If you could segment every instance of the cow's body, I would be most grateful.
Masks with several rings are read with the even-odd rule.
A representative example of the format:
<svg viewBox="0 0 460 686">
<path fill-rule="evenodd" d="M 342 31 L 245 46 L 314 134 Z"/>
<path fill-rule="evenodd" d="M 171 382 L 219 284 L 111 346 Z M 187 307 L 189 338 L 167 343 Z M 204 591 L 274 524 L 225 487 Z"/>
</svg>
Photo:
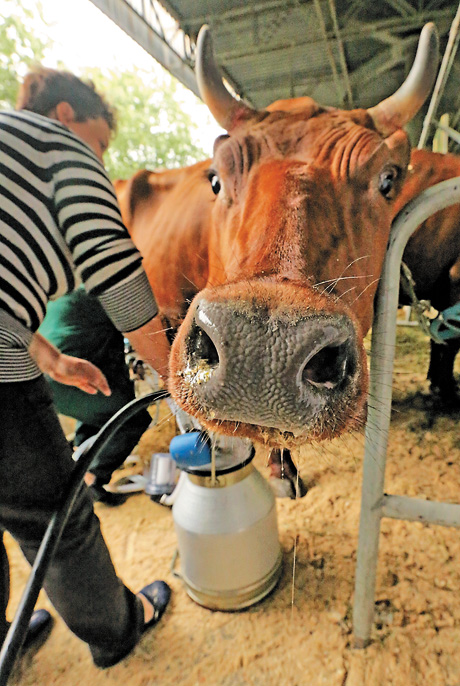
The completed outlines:
<svg viewBox="0 0 460 686">
<path fill-rule="evenodd" d="M 440 311 L 460 302 L 460 205 L 454 205 L 433 215 L 417 229 L 407 244 L 403 259 L 410 269 L 416 285 L 416 294 L 419 299 L 429 300 L 434 308 Z M 442 154 L 419 150 L 413 150 L 411 157 L 411 166 L 401 194 L 395 205 L 395 210 L 399 211 L 404 205 L 429 187 L 451 178 L 460 177 L 460 158 L 451 154 Z M 433 392 L 447 405 L 459 405 L 460 401 L 458 394 L 453 371 L 454 361 L 460 347 L 460 338 L 454 338 L 443 344 L 431 342 L 431 358 L 428 374 Z"/>
<path fill-rule="evenodd" d="M 215 117 L 231 134 L 217 140 L 210 169 L 206 162 L 185 170 L 150 176 L 144 171 L 118 191 L 126 222 L 145 259 L 147 271 L 161 309 L 173 326 L 179 322 L 193 293 L 197 292 L 177 333 L 171 355 L 170 391 L 181 406 L 210 429 L 247 437 L 276 447 L 297 445 L 308 439 L 329 438 L 362 423 L 367 387 L 367 364 L 362 339 L 372 321 L 373 303 L 397 200 L 403 186 L 410 157 L 409 142 L 401 127 L 414 115 L 427 95 L 426 69 L 434 80 L 436 43 L 432 29 L 428 29 L 411 75 L 397 93 L 370 110 L 345 111 L 322 107 L 308 97 L 279 102 L 261 112 L 248 109 L 219 86 L 217 69 L 203 76 L 203 65 L 213 62 L 206 31 L 198 55 L 197 75 L 203 95 Z M 140 200 L 134 203 L 130 186 Z"/>
<path fill-rule="evenodd" d="M 207 176 L 209 159 L 186 168 L 154 172 L 145 170 L 138 171 L 129 181 L 114 181 L 124 221 L 134 241 L 144 257 L 143 262 L 162 314 L 176 330 L 184 317 L 191 299 L 205 286 L 208 280 L 208 247 L 210 224 L 210 214 L 214 198 Z"/>
</svg>

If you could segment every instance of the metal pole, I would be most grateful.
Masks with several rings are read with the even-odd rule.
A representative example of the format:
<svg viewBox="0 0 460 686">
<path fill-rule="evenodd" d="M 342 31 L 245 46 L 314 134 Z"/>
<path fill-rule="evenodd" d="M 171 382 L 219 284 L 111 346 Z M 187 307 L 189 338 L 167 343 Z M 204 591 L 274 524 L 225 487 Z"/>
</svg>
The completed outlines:
<svg viewBox="0 0 460 686">
<path fill-rule="evenodd" d="M 340 30 L 338 23 L 336 8 L 334 0 L 328 0 L 329 4 L 329 7 L 339 52 L 339 57 L 342 73 L 344 80 L 347 94 L 348 104 L 347 102 L 348 107 L 353 108 L 354 106 L 351 86 L 348 68 L 347 64 L 342 40 Z"/>
<path fill-rule="evenodd" d="M 456 15 L 452 23 L 449 35 L 448 43 L 445 51 L 432 96 L 427 113 L 425 117 L 418 145 L 419 150 L 424 147 L 428 133 L 432 120 L 435 115 L 443 90 L 453 62 L 451 55 L 453 56 L 458 46 L 458 34 L 460 22 L 460 1 L 459 3 Z"/>
<path fill-rule="evenodd" d="M 319 0 L 314 0 L 315 8 L 320 28 L 322 34 L 332 73 L 339 101 L 341 101 L 343 97 L 340 81 L 334 57 L 328 37 L 324 18 Z M 297 0 L 297 4 L 300 6 L 299 0 Z"/>
<path fill-rule="evenodd" d="M 446 133 L 458 144 L 460 144 L 460 132 L 457 131 L 449 126 L 446 126 L 442 121 L 438 121 L 440 122 L 437 122 L 437 128 Z"/>
</svg>

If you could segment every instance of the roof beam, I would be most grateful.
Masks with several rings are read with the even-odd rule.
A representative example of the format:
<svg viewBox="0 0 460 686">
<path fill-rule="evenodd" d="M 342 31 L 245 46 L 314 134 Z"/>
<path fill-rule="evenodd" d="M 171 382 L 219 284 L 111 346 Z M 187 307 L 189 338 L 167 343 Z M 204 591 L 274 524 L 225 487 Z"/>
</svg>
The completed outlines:
<svg viewBox="0 0 460 686">
<path fill-rule="evenodd" d="M 193 69 L 168 43 L 147 21 L 145 17 L 141 16 L 126 0 L 90 0 L 97 7 L 121 28 L 167 70 L 200 98 L 200 96 Z"/>
<path fill-rule="evenodd" d="M 352 82 L 361 88 L 370 81 L 386 73 L 397 66 L 401 64 L 401 59 L 384 53 L 376 56 L 370 62 L 354 71 L 351 76 Z"/>
<path fill-rule="evenodd" d="M 433 122 L 437 127 L 439 129 L 444 132 L 448 134 L 448 136 L 458 144 L 460 144 L 460 132 L 459 132 L 452 128 L 444 124 L 440 121 L 433 121 Z"/>
<path fill-rule="evenodd" d="M 366 0 L 354 0 L 350 5 L 347 11 L 342 15 L 342 21 L 344 25 L 362 8 L 366 6 Z"/>
<path fill-rule="evenodd" d="M 326 52 L 328 57 L 339 102 L 343 101 L 343 94 L 340 86 L 340 82 L 334 55 L 331 48 L 330 41 L 328 37 L 326 26 L 320 4 L 319 0 L 314 0 L 314 3 L 318 21 L 325 46 Z"/>
<path fill-rule="evenodd" d="M 398 12 L 401 16 L 405 17 L 413 15 L 417 13 L 417 10 L 406 0 L 385 0 L 388 5 Z"/>
<path fill-rule="evenodd" d="M 391 46 L 397 46 L 402 42 L 398 34 L 410 31 L 421 30 L 427 21 L 433 21 L 438 24 L 442 22 L 451 23 L 453 15 L 451 10 L 442 10 L 428 16 L 424 13 L 414 15 L 405 21 L 400 18 L 363 23 L 356 20 L 351 21 L 340 30 L 341 40 L 345 44 L 355 41 L 360 41 L 364 38 L 373 38 Z M 236 61 L 257 54 L 272 55 L 285 50 L 286 45 L 277 45 L 265 48 L 262 52 L 260 46 L 253 46 L 249 45 L 243 50 L 217 50 L 218 59 L 220 64 Z M 308 45 L 313 46 L 324 42 L 324 36 L 318 34 L 309 35 Z M 290 43 L 290 48 L 304 46 L 305 40 Z M 333 31 L 326 31 L 328 41 L 334 41 L 335 35 Z"/>
<path fill-rule="evenodd" d="M 405 33 L 409 31 L 421 30 L 426 23 L 432 21 L 437 24 L 439 31 L 439 24 L 446 24 L 450 25 L 454 15 L 454 11 L 450 8 L 429 12 L 425 10 L 404 18 L 396 17 L 364 23 L 357 20 L 350 20 L 342 30 L 342 40 L 347 41 L 353 39 L 361 39 L 364 37 L 374 37 L 376 32 L 381 32 L 390 31 L 394 34 Z"/>
<path fill-rule="evenodd" d="M 330 77 L 321 79 L 304 75 L 296 78 L 294 82 L 293 87 L 289 79 L 284 79 L 281 85 L 272 83 L 268 80 L 258 80 L 251 83 L 251 93 L 259 108 L 267 107 L 267 104 L 279 99 L 303 96 L 307 95 L 323 105 L 337 106 L 334 102 L 331 96 L 334 90 L 334 83 Z"/>
<path fill-rule="evenodd" d="M 452 121 L 453 126 L 457 126 L 460 121 L 460 107 L 459 107 L 453 116 L 453 123 Z"/>
<path fill-rule="evenodd" d="M 383 50 L 370 60 L 354 71 L 351 76 L 352 83 L 362 90 L 363 85 L 381 75 L 400 65 L 405 63 L 405 52 L 403 43 L 401 41 L 399 45 Z"/>
<path fill-rule="evenodd" d="M 233 73 L 233 66 L 238 67 L 238 61 L 253 55 L 259 55 L 269 63 L 290 48 L 294 56 L 285 79 L 292 92 L 298 93 L 306 84 L 302 70 L 295 63 L 303 45 L 314 47 L 325 43 L 331 68 L 326 65 L 320 77 L 323 84 L 328 80 L 331 97 L 337 90 L 339 102 L 352 106 L 351 99 L 353 93 L 362 92 L 363 83 L 368 83 L 378 75 L 396 67 L 404 69 L 407 43 L 400 38 L 406 32 L 417 33 L 427 21 L 435 21 L 442 36 L 448 32 L 455 11 L 452 7 L 428 10 L 426 1 L 418 0 L 418 9 L 415 10 L 416 0 L 383 0 L 400 14 L 370 23 L 359 22 L 359 10 L 368 5 L 367 0 L 352 0 L 347 14 L 337 16 L 333 0 L 255 0 L 222 13 L 217 10 L 220 3 L 206 3 L 211 12 L 201 17 L 175 17 L 179 25 L 165 13 L 166 19 L 163 24 L 163 8 L 168 6 L 168 0 L 92 0 L 93 4 L 106 14 L 174 76 L 199 97 L 193 66 L 196 32 L 201 24 L 209 22 L 215 35 L 217 60 L 227 80 L 240 97 L 247 88 L 249 99 L 265 100 L 264 93 L 251 91 L 252 77 L 248 84 L 236 83 Z M 243 20 L 245 28 L 251 17 L 264 14 L 267 22 L 289 10 L 292 21 L 301 21 L 306 15 L 310 29 L 307 37 L 299 36 L 297 41 L 277 45 L 275 41 L 254 47 L 250 40 L 242 41 L 243 47 L 219 52 L 219 34 L 225 44 L 226 19 L 233 19 L 232 30 L 241 31 L 238 19 Z M 361 67 L 350 74 L 345 52 L 355 41 L 361 43 L 362 39 L 380 41 L 382 48 L 368 66 Z M 324 11 L 327 1 L 331 17 L 327 17 L 327 27 L 323 19 L 324 31 L 320 31 L 314 13 L 315 5 Z M 284 83 L 278 83 L 278 89 L 284 91 Z M 334 76 L 335 89 L 330 81 Z M 275 87 L 272 80 L 269 90 Z M 293 81 L 297 75 L 301 81 Z M 415 35 L 408 40 L 416 41 Z"/>
<path fill-rule="evenodd" d="M 391 47 L 399 45 L 401 41 L 400 37 L 391 33 L 390 31 L 386 30 L 378 30 L 373 37 L 377 40 L 384 44 L 386 44 Z"/>
<path fill-rule="evenodd" d="M 232 20 L 259 13 L 267 13 L 271 11 L 284 11 L 289 8 L 298 4 L 297 0 L 267 0 L 264 2 L 248 2 L 246 5 L 222 11 L 219 7 L 220 3 L 213 3 L 209 3 L 209 10 L 204 14 L 200 14 L 188 16 L 187 20 L 189 24 L 199 24 L 210 23 L 214 19 L 224 22 L 227 20 Z M 212 11 L 214 4 L 215 8 L 215 12 Z"/>
<path fill-rule="evenodd" d="M 339 52 L 339 58 L 341 66 L 342 75 L 344 80 L 348 103 L 347 103 L 350 108 L 354 107 L 350 80 L 341 34 L 338 23 L 335 2 L 334 0 L 328 0 L 330 12 Z"/>
</svg>

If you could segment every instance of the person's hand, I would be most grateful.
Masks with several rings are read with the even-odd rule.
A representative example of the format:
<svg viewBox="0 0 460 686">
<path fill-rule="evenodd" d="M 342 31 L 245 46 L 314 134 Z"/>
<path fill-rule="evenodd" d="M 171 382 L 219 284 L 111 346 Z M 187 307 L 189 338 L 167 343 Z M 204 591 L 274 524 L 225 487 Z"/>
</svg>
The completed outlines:
<svg viewBox="0 0 460 686">
<path fill-rule="evenodd" d="M 86 360 L 66 355 L 61 353 L 53 368 L 46 373 L 55 381 L 67 385 L 72 385 L 90 394 L 95 394 L 99 391 L 108 396 L 112 393 L 105 377 L 99 368 Z"/>
<path fill-rule="evenodd" d="M 95 394 L 99 391 L 108 396 L 112 393 L 104 374 L 94 365 L 86 360 L 71 356 L 62 353 L 39 333 L 35 333 L 28 351 L 42 372 L 46 374 L 55 381 L 67 385 L 74 386 L 90 394 Z"/>
</svg>

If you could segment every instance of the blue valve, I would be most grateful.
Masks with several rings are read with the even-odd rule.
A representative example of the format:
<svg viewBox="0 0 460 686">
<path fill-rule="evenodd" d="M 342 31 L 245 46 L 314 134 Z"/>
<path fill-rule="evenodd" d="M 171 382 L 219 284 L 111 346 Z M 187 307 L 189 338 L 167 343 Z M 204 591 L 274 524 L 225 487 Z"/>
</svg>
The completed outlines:
<svg viewBox="0 0 460 686">
<path fill-rule="evenodd" d="M 211 463 L 211 444 L 209 436 L 205 431 L 196 431 L 175 436 L 170 443 L 169 450 L 179 469 L 186 470 L 189 468 L 199 467 Z"/>
<path fill-rule="evenodd" d="M 460 302 L 442 311 L 437 318 L 432 320 L 430 327 L 431 333 L 436 342 L 445 342 L 445 341 L 460 337 Z"/>
</svg>

